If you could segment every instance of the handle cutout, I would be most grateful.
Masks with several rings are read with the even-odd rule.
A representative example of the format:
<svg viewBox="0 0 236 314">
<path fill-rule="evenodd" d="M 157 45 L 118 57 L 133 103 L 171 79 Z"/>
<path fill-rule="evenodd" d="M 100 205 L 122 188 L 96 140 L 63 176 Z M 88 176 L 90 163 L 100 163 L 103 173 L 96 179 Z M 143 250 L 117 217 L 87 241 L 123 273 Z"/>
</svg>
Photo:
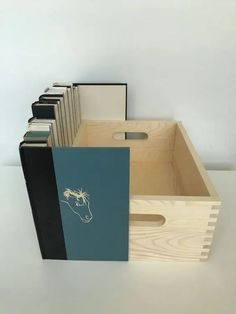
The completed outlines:
<svg viewBox="0 0 236 314">
<path fill-rule="evenodd" d="M 118 140 L 146 140 L 148 138 L 148 134 L 144 132 L 117 132 L 113 134 L 113 139 Z"/>
<path fill-rule="evenodd" d="M 133 226 L 142 226 L 144 227 L 149 226 L 154 227 L 158 227 L 162 226 L 165 222 L 166 220 L 164 216 L 163 215 L 155 214 L 131 214 L 130 217 L 130 225 Z"/>
</svg>

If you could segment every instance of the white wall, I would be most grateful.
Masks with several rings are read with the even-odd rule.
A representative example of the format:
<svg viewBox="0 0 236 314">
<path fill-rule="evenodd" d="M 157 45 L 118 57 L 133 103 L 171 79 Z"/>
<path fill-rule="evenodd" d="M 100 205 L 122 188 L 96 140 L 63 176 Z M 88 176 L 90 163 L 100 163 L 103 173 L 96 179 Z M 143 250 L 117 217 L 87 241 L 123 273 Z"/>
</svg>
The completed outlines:
<svg viewBox="0 0 236 314">
<path fill-rule="evenodd" d="M 182 120 L 192 140 L 203 160 L 210 167 L 231 167 L 236 161 L 236 1 L 230 0 L 144 0 L 101 0 L 97 1 L 85 0 L 22 0 L 6 1 L 0 0 L 0 72 L 1 76 L 0 91 L 0 129 L 0 162 L 6 164 L 18 164 L 18 144 L 25 132 L 27 119 L 31 116 L 31 104 L 46 87 L 55 81 L 113 82 L 119 81 L 128 82 L 129 118 L 171 118 Z"/>
</svg>

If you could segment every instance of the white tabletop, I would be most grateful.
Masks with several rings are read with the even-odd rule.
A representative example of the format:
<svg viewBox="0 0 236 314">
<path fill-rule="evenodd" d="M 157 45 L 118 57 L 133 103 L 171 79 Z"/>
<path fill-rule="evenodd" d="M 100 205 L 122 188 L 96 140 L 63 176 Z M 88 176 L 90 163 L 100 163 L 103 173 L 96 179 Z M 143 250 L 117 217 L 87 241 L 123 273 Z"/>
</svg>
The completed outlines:
<svg viewBox="0 0 236 314">
<path fill-rule="evenodd" d="M 0 190 L 1 202 L 0 211 L 1 215 L 0 224 L 0 314 L 6 314 L 69 313 L 67 314 L 79 313 L 84 314 L 89 313 L 116 314 L 137 313 L 186 314 L 226 314 L 235 312 L 236 300 L 236 205 L 236 172 L 218 171 L 213 171 L 209 173 L 225 205 L 220 213 L 211 255 L 207 262 L 104 262 L 56 261 L 42 260 L 40 254 L 22 171 L 20 167 L 1 167 L 0 172 Z"/>
</svg>

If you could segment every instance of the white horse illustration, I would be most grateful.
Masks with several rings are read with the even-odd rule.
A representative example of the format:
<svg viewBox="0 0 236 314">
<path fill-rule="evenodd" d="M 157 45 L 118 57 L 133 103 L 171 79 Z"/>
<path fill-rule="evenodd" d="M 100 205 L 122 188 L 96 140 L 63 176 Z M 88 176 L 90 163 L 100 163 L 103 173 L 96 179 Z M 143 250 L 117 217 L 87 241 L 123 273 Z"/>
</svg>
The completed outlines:
<svg viewBox="0 0 236 314">
<path fill-rule="evenodd" d="M 72 211 L 74 213 L 79 216 L 82 222 L 84 223 L 88 223 L 92 220 L 93 216 L 90 210 L 89 194 L 81 189 L 76 190 L 72 190 L 68 188 L 67 187 L 63 193 L 63 194 L 66 200 L 60 200 L 63 202 L 68 205 L 68 206 Z"/>
</svg>

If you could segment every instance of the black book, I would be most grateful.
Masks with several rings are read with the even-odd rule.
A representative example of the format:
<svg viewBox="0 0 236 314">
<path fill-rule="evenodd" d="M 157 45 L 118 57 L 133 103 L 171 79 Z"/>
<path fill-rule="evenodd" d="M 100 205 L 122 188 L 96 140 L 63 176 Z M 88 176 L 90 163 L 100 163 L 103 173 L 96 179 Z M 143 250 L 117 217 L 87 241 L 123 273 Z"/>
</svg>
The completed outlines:
<svg viewBox="0 0 236 314">
<path fill-rule="evenodd" d="M 40 99 L 57 99 L 59 102 L 59 106 L 61 114 L 63 126 L 64 131 L 65 145 L 68 146 L 72 145 L 73 141 L 72 130 L 72 126 L 70 120 L 70 105 L 68 92 L 66 87 L 51 87 L 53 88 L 48 88 L 46 89 L 44 94 L 40 96 L 39 100 Z"/>
<path fill-rule="evenodd" d="M 59 202 L 57 192 L 56 182 L 52 155 L 52 151 L 50 147 L 39 147 L 46 145 L 42 144 L 29 144 L 22 142 L 19 148 L 21 161 L 32 210 L 33 217 L 41 252 L 42 258 L 53 259 L 67 259 L 60 212 Z"/>
<path fill-rule="evenodd" d="M 50 103 L 57 102 L 59 118 L 62 132 L 63 140 L 63 146 L 69 146 L 69 136 L 68 131 L 67 120 L 66 115 L 68 115 L 66 108 L 66 106 L 64 100 L 64 95 L 59 93 L 51 94 L 53 93 L 46 93 L 39 96 L 39 101 L 40 103 L 44 103 L 46 104 L 50 102 Z"/>
<path fill-rule="evenodd" d="M 33 117 L 40 119 L 55 119 L 57 131 L 58 136 L 59 146 L 61 146 L 65 145 L 63 125 L 61 116 L 59 104 L 59 100 L 53 99 L 44 99 L 41 95 L 39 101 L 35 101 L 32 105 L 32 111 Z"/>
</svg>

